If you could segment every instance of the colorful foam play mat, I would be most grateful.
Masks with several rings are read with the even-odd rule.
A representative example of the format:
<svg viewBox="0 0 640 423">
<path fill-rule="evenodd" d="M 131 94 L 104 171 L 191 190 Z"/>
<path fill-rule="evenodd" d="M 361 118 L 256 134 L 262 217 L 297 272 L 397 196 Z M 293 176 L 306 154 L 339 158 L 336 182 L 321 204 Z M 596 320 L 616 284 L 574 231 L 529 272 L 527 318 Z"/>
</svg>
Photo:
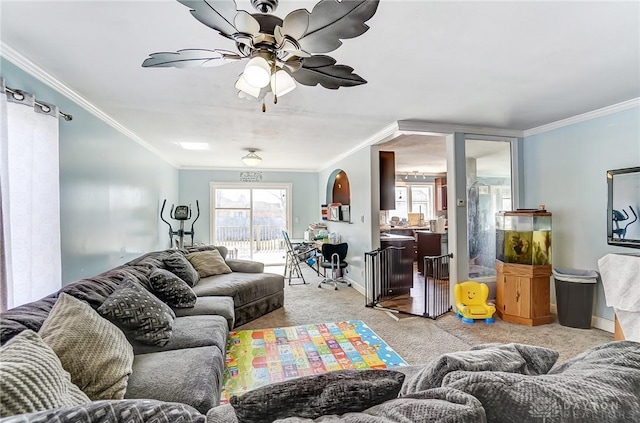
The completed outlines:
<svg viewBox="0 0 640 423">
<path fill-rule="evenodd" d="M 232 331 L 229 335 L 221 403 L 227 403 L 230 397 L 270 383 L 279 382 L 303 376 L 344 369 L 383 369 L 407 364 L 400 356 L 363 322 L 358 320 L 265 329 Z"/>
</svg>

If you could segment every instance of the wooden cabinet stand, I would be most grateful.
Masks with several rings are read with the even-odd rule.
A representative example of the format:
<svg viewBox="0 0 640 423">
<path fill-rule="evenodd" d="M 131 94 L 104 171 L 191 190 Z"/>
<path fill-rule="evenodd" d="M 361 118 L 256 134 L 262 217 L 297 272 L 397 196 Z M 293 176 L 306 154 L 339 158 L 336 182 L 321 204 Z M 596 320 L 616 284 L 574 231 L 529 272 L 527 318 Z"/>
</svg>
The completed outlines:
<svg viewBox="0 0 640 423">
<path fill-rule="evenodd" d="M 496 289 L 496 314 L 504 321 L 531 326 L 552 323 L 555 317 L 550 313 L 550 278 L 552 270 L 550 265 L 529 265 L 505 263 L 496 259 L 497 282 Z"/>
</svg>

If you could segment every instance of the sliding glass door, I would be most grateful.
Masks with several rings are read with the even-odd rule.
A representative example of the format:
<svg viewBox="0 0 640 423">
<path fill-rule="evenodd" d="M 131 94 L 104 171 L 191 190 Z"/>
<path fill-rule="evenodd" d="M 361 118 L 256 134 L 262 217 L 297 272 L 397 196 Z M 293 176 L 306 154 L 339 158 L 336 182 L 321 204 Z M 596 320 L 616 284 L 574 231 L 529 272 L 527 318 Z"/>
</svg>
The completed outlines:
<svg viewBox="0 0 640 423">
<path fill-rule="evenodd" d="M 285 252 L 282 235 L 283 230 L 290 231 L 289 225 L 291 212 L 290 201 L 291 184 L 272 185 L 264 184 L 211 184 L 211 191 L 211 237 L 213 244 L 226 246 L 236 258 L 254 260 L 262 262 L 267 265 L 283 264 Z"/>
</svg>

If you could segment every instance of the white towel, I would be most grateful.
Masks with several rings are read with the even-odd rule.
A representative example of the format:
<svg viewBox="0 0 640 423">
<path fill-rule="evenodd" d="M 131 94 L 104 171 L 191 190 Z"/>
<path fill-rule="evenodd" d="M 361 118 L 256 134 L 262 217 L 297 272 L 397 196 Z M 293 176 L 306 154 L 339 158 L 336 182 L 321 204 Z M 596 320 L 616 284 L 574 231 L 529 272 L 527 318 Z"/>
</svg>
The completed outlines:
<svg viewBox="0 0 640 423">
<path fill-rule="evenodd" d="M 640 342 L 640 312 L 631 312 L 615 309 L 617 318 L 623 333 L 625 340 L 629 340 L 633 341 Z"/>
<path fill-rule="evenodd" d="M 598 260 L 598 264 L 601 276 L 606 299 L 606 305 L 612 307 L 618 310 L 633 312 L 640 312 L 640 255 L 630 254 L 607 254 Z"/>
</svg>

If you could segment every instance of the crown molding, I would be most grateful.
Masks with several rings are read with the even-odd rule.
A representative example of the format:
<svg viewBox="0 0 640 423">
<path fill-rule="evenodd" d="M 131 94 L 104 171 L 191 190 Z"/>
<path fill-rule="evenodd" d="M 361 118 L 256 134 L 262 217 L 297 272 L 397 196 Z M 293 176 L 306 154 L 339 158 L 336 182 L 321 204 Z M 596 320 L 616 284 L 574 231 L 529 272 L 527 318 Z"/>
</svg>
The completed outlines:
<svg viewBox="0 0 640 423">
<path fill-rule="evenodd" d="M 164 155 L 150 144 L 118 122 L 106 113 L 90 102 L 77 92 L 47 72 L 42 68 L 5 43 L 0 40 L 0 55 L 7 59 L 27 73 L 39 80 L 66 97 L 95 116 L 138 144 L 177 169 L 178 165 L 172 160 Z"/>
<path fill-rule="evenodd" d="M 398 124 L 398 122 L 394 122 L 369 137 L 349 150 L 345 152 L 325 163 L 315 171 L 319 172 L 326 169 L 351 155 L 363 148 L 375 144 L 388 141 L 400 135 Z"/>
<path fill-rule="evenodd" d="M 531 136 L 561 128 L 612 114 L 634 108 L 640 107 L 640 98 L 635 98 L 630 100 L 578 115 L 548 124 L 526 130 L 522 133 L 526 137 Z"/>
</svg>

